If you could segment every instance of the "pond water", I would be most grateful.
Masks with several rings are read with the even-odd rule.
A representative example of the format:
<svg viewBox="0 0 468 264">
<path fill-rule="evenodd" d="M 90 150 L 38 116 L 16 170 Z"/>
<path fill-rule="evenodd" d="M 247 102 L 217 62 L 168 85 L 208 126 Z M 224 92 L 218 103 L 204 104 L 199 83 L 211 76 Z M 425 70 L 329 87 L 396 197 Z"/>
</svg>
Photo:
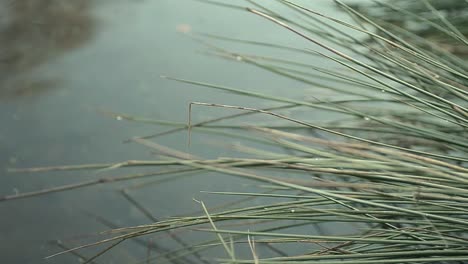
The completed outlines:
<svg viewBox="0 0 468 264">
<path fill-rule="evenodd" d="M 130 122 L 105 114 L 111 112 L 186 123 L 188 103 L 194 101 L 258 107 L 266 106 L 266 102 L 159 78 L 164 75 L 231 86 L 274 95 L 287 95 L 298 100 L 305 97 L 306 85 L 255 68 L 245 64 L 212 56 L 205 52 L 210 49 L 179 31 L 203 32 L 243 39 L 251 39 L 305 48 L 310 44 L 275 25 L 245 11 L 229 9 L 191 0 L 43 1 L 2 1 L 0 8 L 0 136 L 0 196 L 26 192 L 103 177 L 140 172 L 145 170 L 86 171 L 23 173 L 8 173 L 7 168 L 17 168 L 112 162 L 155 158 L 150 149 L 133 143 L 121 143 L 127 138 L 165 131 L 171 127 Z M 0 263 L 79 263 L 79 259 L 71 253 L 46 260 L 43 258 L 64 249 L 49 241 L 61 240 L 65 246 L 76 246 L 86 241 L 95 241 L 95 233 L 109 229 L 104 220 L 118 226 L 136 225 L 151 222 L 118 191 L 136 183 L 121 182 L 113 184 L 104 184 L 63 192 L 0 203 Z M 131 192 L 133 196 L 158 218 L 200 210 L 199 204 L 193 202 L 192 198 L 201 198 L 200 190 L 238 190 L 249 188 L 244 181 L 218 175 L 202 175 L 196 177 L 145 187 Z M 156 139 L 158 143 L 205 157 L 227 156 L 231 150 L 210 144 L 207 140 L 217 143 L 229 141 L 225 138 L 194 136 L 191 147 L 187 147 L 187 134 L 184 132 Z M 95 263 L 131 263 L 145 256 L 145 249 L 134 243 L 97 259 Z M 233 111 L 197 107 L 193 119 L 200 121 L 219 114 L 227 114 Z M 330 1 L 317 1 L 315 9 L 342 19 L 343 14 L 337 12 Z M 261 47 L 248 47 L 228 42 L 219 42 L 226 48 L 261 53 Z M 80 253 L 88 256 L 96 250 L 91 249 Z M 174 241 L 163 245 L 170 248 Z"/>
</svg>

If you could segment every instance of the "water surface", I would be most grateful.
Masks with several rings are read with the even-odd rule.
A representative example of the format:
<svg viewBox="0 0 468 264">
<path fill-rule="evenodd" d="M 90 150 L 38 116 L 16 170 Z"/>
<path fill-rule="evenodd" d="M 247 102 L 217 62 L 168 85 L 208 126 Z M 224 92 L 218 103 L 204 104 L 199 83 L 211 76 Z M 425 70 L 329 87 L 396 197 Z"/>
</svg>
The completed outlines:
<svg viewBox="0 0 468 264">
<path fill-rule="evenodd" d="M 279 27 L 245 11 L 235 11 L 190 0 L 46 1 L 21 0 L 3 2 L 0 8 L 0 98 L 0 195 L 26 192 L 108 176 L 124 175 L 138 170 L 94 172 L 83 171 L 50 173 L 6 173 L 7 168 L 114 162 L 138 159 L 155 159 L 154 155 L 144 146 L 122 143 L 126 138 L 161 132 L 169 128 L 162 126 L 132 123 L 102 113 L 111 111 L 158 119 L 186 122 L 188 103 L 194 101 L 211 102 L 263 108 L 268 103 L 243 97 L 161 79 L 159 75 L 164 75 L 227 85 L 274 95 L 287 95 L 292 98 L 303 99 L 308 86 L 272 74 L 241 63 L 206 55 L 208 48 L 177 31 L 202 32 L 240 38 L 313 48 L 310 44 Z M 45 260 L 46 256 L 58 252 L 62 248 L 48 242 L 60 239 L 66 246 L 76 246 L 86 241 L 93 241 L 97 232 L 108 229 L 100 217 L 121 227 L 151 222 L 122 196 L 119 190 L 132 183 L 93 186 L 88 188 L 0 203 L 0 262 L 5 263 L 80 263 L 75 255 L 67 255 Z M 246 183 L 226 176 L 212 174 L 193 177 L 140 189 L 131 193 L 158 219 L 200 209 L 191 199 L 202 197 L 199 190 L 246 190 Z M 230 141 L 225 138 L 194 135 L 193 144 L 188 149 L 186 132 L 157 139 L 158 143 L 206 157 L 230 155 L 226 148 L 206 147 L 208 139 L 213 142 Z M 98 259 L 96 263 L 130 263 L 145 257 L 145 249 L 136 244 L 128 243 L 120 249 Z M 193 118 L 199 121 L 221 114 L 229 114 L 229 110 L 197 108 Z M 317 1 L 316 10 L 342 17 L 327 1 Z M 262 54 L 263 49 L 222 42 L 223 47 Z M 165 245 L 169 249 L 178 243 L 169 240 Z M 80 252 L 89 257 L 95 249 Z"/>
</svg>

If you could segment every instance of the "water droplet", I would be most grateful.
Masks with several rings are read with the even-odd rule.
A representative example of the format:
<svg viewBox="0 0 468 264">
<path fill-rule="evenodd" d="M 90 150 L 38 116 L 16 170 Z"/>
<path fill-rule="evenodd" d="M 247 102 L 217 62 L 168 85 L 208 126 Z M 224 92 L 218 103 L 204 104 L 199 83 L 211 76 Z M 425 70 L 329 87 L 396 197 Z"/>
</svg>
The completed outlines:
<svg viewBox="0 0 468 264">
<path fill-rule="evenodd" d="M 295 209 L 291 209 L 290 211 L 291 213 L 295 213 Z"/>
<path fill-rule="evenodd" d="M 382 89 L 381 92 L 384 93 L 387 91 Z"/>
<path fill-rule="evenodd" d="M 120 116 L 116 116 L 116 120 L 120 121 L 124 119 Z"/>
<path fill-rule="evenodd" d="M 235 57 L 237 61 L 242 61 L 243 60 L 241 56 L 239 56 L 239 55 Z"/>
<path fill-rule="evenodd" d="M 371 119 L 368 117 L 364 117 L 364 120 L 369 121 Z"/>
</svg>

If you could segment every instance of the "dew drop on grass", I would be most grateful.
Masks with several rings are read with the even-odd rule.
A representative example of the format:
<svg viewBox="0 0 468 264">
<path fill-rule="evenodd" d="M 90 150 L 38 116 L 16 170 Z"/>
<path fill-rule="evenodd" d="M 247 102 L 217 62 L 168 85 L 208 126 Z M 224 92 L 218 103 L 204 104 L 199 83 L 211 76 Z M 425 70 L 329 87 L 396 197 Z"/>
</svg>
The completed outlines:
<svg viewBox="0 0 468 264">
<path fill-rule="evenodd" d="M 242 57 L 241 56 L 237 56 L 235 57 L 237 61 L 242 61 Z"/>
<path fill-rule="evenodd" d="M 371 119 L 368 117 L 364 117 L 364 120 L 369 121 Z"/>
<path fill-rule="evenodd" d="M 386 91 L 382 89 L 381 92 L 383 93 L 387 92 Z"/>
<path fill-rule="evenodd" d="M 291 213 L 295 213 L 295 209 L 291 209 L 290 211 Z"/>
<path fill-rule="evenodd" d="M 116 116 L 116 120 L 121 121 L 123 118 L 120 116 Z"/>
</svg>

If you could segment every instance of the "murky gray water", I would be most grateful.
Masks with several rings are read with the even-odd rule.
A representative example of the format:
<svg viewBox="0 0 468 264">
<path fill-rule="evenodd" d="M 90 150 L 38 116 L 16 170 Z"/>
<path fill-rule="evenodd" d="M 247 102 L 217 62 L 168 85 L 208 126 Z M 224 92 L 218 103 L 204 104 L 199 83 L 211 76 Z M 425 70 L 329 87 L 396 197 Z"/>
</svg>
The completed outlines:
<svg viewBox="0 0 468 264">
<path fill-rule="evenodd" d="M 19 193 L 111 175 L 123 175 L 131 170 L 104 172 L 6 173 L 6 168 L 113 162 L 134 159 L 150 159 L 154 157 L 147 148 L 134 144 L 122 144 L 126 138 L 164 131 L 167 127 L 126 122 L 104 115 L 101 111 L 113 111 L 139 116 L 186 122 L 188 103 L 192 101 L 212 102 L 255 107 L 264 106 L 264 102 L 243 97 L 161 79 L 159 75 L 165 75 L 232 86 L 275 95 L 288 95 L 293 98 L 304 98 L 306 86 L 241 63 L 229 61 L 204 54 L 207 48 L 180 33 L 176 29 L 224 35 L 236 38 L 258 40 L 304 47 L 310 45 L 277 26 L 247 12 L 229 10 L 191 0 L 91 1 L 35 1 L 31 0 L 11 1 L 5 0 L 0 7 L 0 121 L 0 195 Z M 87 240 L 93 241 L 95 233 L 108 228 L 97 219 L 101 217 L 119 226 L 134 225 L 151 222 L 123 198 L 118 190 L 133 183 L 108 184 L 65 192 L 0 203 L 0 263 L 80 263 L 75 255 L 66 255 L 46 260 L 42 258 L 62 250 L 48 241 L 60 239 L 68 246 L 75 246 Z M 199 190 L 239 190 L 246 187 L 244 181 L 217 175 L 203 175 L 140 189 L 131 193 L 158 218 L 200 209 L 191 199 L 201 197 Z M 145 249 L 135 244 L 129 244 L 99 259 L 96 263 L 130 263 L 145 257 Z M 206 138 L 195 135 L 189 152 L 204 156 L 229 155 L 224 148 L 206 147 Z M 187 150 L 186 132 L 158 139 L 159 143 L 181 150 Z M 200 121 L 221 112 L 227 114 L 231 111 L 197 108 L 194 118 Z M 330 5 L 330 1 L 317 1 L 316 9 L 342 18 Z M 257 53 L 262 50 L 224 42 L 224 47 Z M 212 141 L 225 141 L 229 139 L 210 137 Z M 92 249 L 81 253 L 89 255 L 96 250 Z M 174 243 L 168 241 L 165 246 L 170 248 Z"/>
</svg>

